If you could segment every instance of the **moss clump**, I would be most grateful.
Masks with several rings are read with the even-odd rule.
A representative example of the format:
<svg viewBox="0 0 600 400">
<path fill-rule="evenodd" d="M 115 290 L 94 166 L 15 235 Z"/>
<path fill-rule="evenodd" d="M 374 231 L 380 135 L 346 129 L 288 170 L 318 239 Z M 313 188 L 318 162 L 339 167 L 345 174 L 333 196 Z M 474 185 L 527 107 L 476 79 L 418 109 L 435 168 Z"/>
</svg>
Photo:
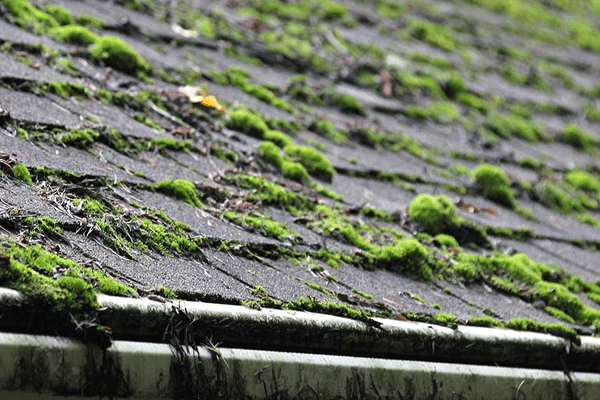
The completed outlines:
<svg viewBox="0 0 600 400">
<path fill-rule="evenodd" d="M 567 124 L 564 128 L 562 136 L 563 141 L 569 144 L 579 150 L 588 152 L 592 152 L 597 148 L 597 144 L 593 137 L 587 133 L 582 130 L 578 125 L 574 124 Z"/>
<path fill-rule="evenodd" d="M 518 330 L 545 333 L 565 338 L 577 344 L 581 344 L 581 340 L 576 331 L 573 329 L 560 324 L 554 324 L 542 323 L 526 318 L 513 318 L 505 323 L 506 328 Z"/>
<path fill-rule="evenodd" d="M 507 138 L 514 136 L 532 142 L 539 142 L 542 138 L 542 131 L 538 125 L 524 118 L 514 115 L 507 116 L 499 114 L 496 114 L 486 121 L 485 126 L 494 133 L 500 136 Z"/>
<path fill-rule="evenodd" d="M 330 93 L 326 95 L 326 96 L 331 104 L 339 108 L 342 112 L 350 114 L 357 114 L 361 116 L 366 116 L 366 110 L 361 102 L 351 95 L 347 94 Z"/>
<path fill-rule="evenodd" d="M 230 210 L 224 213 L 224 217 L 235 223 L 251 230 L 256 230 L 270 237 L 276 238 L 281 240 L 286 239 L 291 239 L 298 235 L 287 227 L 287 223 L 281 224 L 263 215 L 257 213 L 245 214 Z"/>
<path fill-rule="evenodd" d="M 49 90 L 54 93 L 63 98 L 69 98 L 73 96 L 81 96 L 88 97 L 86 88 L 84 85 L 67 82 L 50 82 L 48 85 Z"/>
<path fill-rule="evenodd" d="M 290 310 L 301 310 L 305 311 L 316 312 L 333 315 L 359 320 L 364 321 L 369 321 L 373 314 L 372 312 L 364 310 L 359 310 L 348 306 L 342 303 L 328 302 L 321 302 L 314 298 L 308 298 L 302 297 L 296 301 L 292 301 L 283 305 L 283 309 Z"/>
<path fill-rule="evenodd" d="M 44 32 L 51 28 L 57 27 L 59 24 L 55 18 L 32 5 L 26 0 L 2 0 L 2 4 L 6 7 L 6 11 L 13 16 L 17 25 L 25 29 L 32 28 L 35 32 L 40 33 Z"/>
<path fill-rule="evenodd" d="M 484 316 L 480 317 L 473 317 L 468 319 L 467 324 L 468 325 L 472 326 L 489 327 L 503 327 L 504 325 L 502 322 L 494 318 L 487 316 Z"/>
<path fill-rule="evenodd" d="M 445 196 L 437 196 L 426 194 L 420 194 L 414 198 L 409 206 L 408 211 L 408 216 L 424 228 L 427 233 L 434 234 L 445 232 L 450 232 L 456 229 L 459 225 L 460 221 L 456 213 L 454 204 Z"/>
<path fill-rule="evenodd" d="M 58 256 L 45 250 L 39 245 L 29 247 L 3 242 L 0 246 L 3 255 L 0 259 L 0 286 L 12 288 L 21 292 L 27 297 L 27 303 L 38 316 L 43 319 L 53 319 L 57 316 L 66 317 L 68 322 L 72 321 L 68 314 L 74 313 L 78 314 L 92 312 L 97 306 L 95 287 L 106 293 L 116 295 L 133 295 L 136 291 L 115 281 L 110 277 L 90 268 L 84 267 L 72 261 Z M 57 270 L 63 272 L 57 277 Z"/>
<path fill-rule="evenodd" d="M 456 237 L 446 234 L 440 233 L 435 236 L 435 238 L 441 245 L 446 247 L 447 248 L 453 248 L 458 251 L 462 251 L 462 250 L 458 242 L 455 238 Z"/>
<path fill-rule="evenodd" d="M 294 181 L 301 183 L 308 183 L 310 180 L 310 175 L 306 169 L 301 163 L 288 161 L 284 161 L 281 165 L 281 169 L 284 176 Z"/>
<path fill-rule="evenodd" d="M 228 127 L 245 133 L 256 138 L 263 139 L 265 134 L 269 129 L 267 125 L 260 115 L 247 110 L 239 109 L 231 112 L 229 116 Z"/>
<path fill-rule="evenodd" d="M 264 134 L 264 139 L 270 141 L 274 143 L 278 146 L 282 148 L 288 146 L 293 145 L 293 141 L 288 135 L 283 132 L 276 130 L 267 130 Z"/>
<path fill-rule="evenodd" d="M 451 30 L 442 25 L 437 24 L 424 20 L 411 20 L 411 25 L 413 29 L 412 34 L 413 37 L 419 40 L 446 51 L 452 51 L 458 48 L 458 44 Z"/>
<path fill-rule="evenodd" d="M 190 181 L 182 179 L 178 179 L 174 180 L 159 182 L 153 185 L 154 189 L 169 196 L 176 198 L 194 206 L 202 206 L 202 203 L 198 197 L 195 184 Z"/>
<path fill-rule="evenodd" d="M 503 170 L 498 167 L 487 164 L 482 164 L 473 170 L 473 176 L 482 188 L 484 196 L 490 200 L 513 209 L 515 208 L 516 204 L 513 191 L 510 187 L 510 180 Z"/>
<path fill-rule="evenodd" d="M 21 180 L 29 184 L 33 184 L 32 179 L 29 171 L 27 167 L 23 164 L 17 164 L 13 166 L 13 173 L 15 177 L 16 178 Z"/>
<path fill-rule="evenodd" d="M 433 274 L 430 265 L 430 257 L 426 248 L 415 239 L 406 239 L 398 242 L 392 246 L 384 246 L 376 251 L 376 256 L 374 263 L 376 267 L 380 266 L 385 267 L 394 271 L 405 273 L 425 280 L 429 280 L 433 278 Z"/>
<path fill-rule="evenodd" d="M 279 147 L 271 141 L 264 141 L 259 144 L 257 151 L 258 155 L 267 162 L 271 164 L 280 168 L 283 162 L 283 156 L 281 155 Z"/>
<path fill-rule="evenodd" d="M 313 175 L 328 182 L 332 182 L 335 170 L 332 166 L 327 157 L 314 148 L 305 146 L 287 145 L 284 150 L 287 156 L 299 159 L 301 164 Z"/>
<path fill-rule="evenodd" d="M 545 204 L 554 210 L 564 214 L 568 214 L 572 211 L 581 209 L 579 202 L 575 199 L 566 191 L 555 183 L 550 181 L 544 181 L 536 188 Z"/>
<path fill-rule="evenodd" d="M 346 143 L 348 140 L 348 135 L 343 131 L 337 130 L 331 121 L 324 119 L 319 119 L 310 125 L 309 129 L 321 136 L 323 136 L 335 143 L 342 144 Z"/>
<path fill-rule="evenodd" d="M 141 56 L 130 46 L 119 38 L 114 36 L 104 36 L 96 41 L 90 53 L 93 59 L 113 68 L 132 75 L 140 77 L 144 76 L 152 70 L 147 61 Z"/>
<path fill-rule="evenodd" d="M 57 40 L 73 44 L 80 45 L 90 45 L 95 43 L 99 40 L 100 36 L 94 33 L 87 28 L 82 26 L 74 25 L 70 25 L 68 26 L 63 26 L 54 28 L 49 31 L 50 36 L 51 36 Z"/>
<path fill-rule="evenodd" d="M 438 313 L 433 316 L 431 321 L 432 323 L 448 327 L 449 328 L 456 329 L 458 326 L 458 322 L 459 322 L 457 317 L 451 314 L 445 313 Z"/>
<path fill-rule="evenodd" d="M 596 196 L 600 196 L 600 181 L 590 173 L 583 171 L 571 171 L 564 177 L 565 181 L 577 188 L 586 191 L 593 192 Z"/>
<path fill-rule="evenodd" d="M 93 144 L 100 135 L 99 133 L 91 129 L 80 129 L 70 128 L 68 132 L 59 135 L 59 140 L 64 144 L 69 145 L 80 148 L 85 148 Z"/>
</svg>

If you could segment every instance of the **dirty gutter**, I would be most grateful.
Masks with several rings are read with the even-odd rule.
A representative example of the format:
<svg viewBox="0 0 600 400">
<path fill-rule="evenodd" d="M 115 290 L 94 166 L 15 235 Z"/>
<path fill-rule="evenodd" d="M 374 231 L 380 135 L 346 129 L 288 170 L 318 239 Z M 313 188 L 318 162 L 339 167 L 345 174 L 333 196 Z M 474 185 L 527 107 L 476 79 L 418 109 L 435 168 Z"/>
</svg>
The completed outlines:
<svg viewBox="0 0 600 400">
<path fill-rule="evenodd" d="M 306 312 L 265 309 L 255 310 L 239 306 L 185 301 L 163 303 L 145 299 L 120 298 L 100 295 L 98 299 L 102 309 L 99 322 L 112 328 L 114 341 L 105 353 L 95 344 L 72 339 L 20 333 L 0 333 L 0 391 L 28 390 L 50 394 L 158 398 L 274 398 L 285 392 L 285 398 L 350 398 L 387 398 L 403 396 L 445 398 L 460 394 L 459 398 L 487 398 L 494 392 L 494 398 L 593 399 L 600 391 L 600 340 L 583 336 L 579 346 L 559 337 L 536 333 L 463 326 L 454 329 L 422 323 L 377 319 L 381 326 L 375 327 L 360 321 Z M 0 288 L 0 304 L 17 306 L 23 299 L 19 292 Z M 2 330 L 9 331 L 6 321 L 2 321 Z"/>
</svg>

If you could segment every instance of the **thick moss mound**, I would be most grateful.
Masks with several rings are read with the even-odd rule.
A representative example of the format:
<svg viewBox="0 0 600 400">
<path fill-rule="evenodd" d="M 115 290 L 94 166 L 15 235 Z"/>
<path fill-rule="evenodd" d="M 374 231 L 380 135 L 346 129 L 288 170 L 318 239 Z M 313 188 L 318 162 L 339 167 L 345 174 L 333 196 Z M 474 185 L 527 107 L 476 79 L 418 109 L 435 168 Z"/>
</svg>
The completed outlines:
<svg viewBox="0 0 600 400">
<path fill-rule="evenodd" d="M 445 196 L 437 196 L 425 194 L 420 194 L 411 203 L 408 209 L 409 217 L 423 227 L 426 232 L 433 235 L 445 232 L 445 233 L 454 231 L 460 225 L 460 221 L 457 215 L 454 204 Z"/>
<path fill-rule="evenodd" d="M 114 36 L 104 36 L 97 40 L 91 51 L 91 55 L 94 60 L 103 62 L 106 65 L 126 73 L 136 76 L 144 75 L 151 70 L 150 66 L 146 60 L 141 56 L 130 46 L 119 38 Z"/>
</svg>

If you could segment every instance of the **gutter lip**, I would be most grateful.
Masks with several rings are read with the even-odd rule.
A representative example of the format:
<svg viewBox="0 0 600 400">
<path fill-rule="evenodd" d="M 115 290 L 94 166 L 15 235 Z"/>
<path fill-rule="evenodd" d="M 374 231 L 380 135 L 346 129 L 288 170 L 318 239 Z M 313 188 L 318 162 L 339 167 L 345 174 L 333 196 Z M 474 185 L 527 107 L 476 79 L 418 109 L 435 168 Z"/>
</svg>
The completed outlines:
<svg viewBox="0 0 600 400">
<path fill-rule="evenodd" d="M 542 333 L 460 325 L 455 329 L 426 323 L 372 318 L 382 325 L 378 328 L 360 321 L 326 314 L 265 308 L 257 310 L 238 305 L 185 301 L 158 302 L 147 298 L 136 299 L 98 294 L 97 300 L 101 304 L 97 323 L 110 327 L 115 340 L 162 343 L 174 338 L 166 333 L 176 314 L 183 315 L 194 324 L 195 333 L 214 342 L 220 342 L 222 347 L 269 350 L 302 353 L 343 355 L 349 356 L 484 365 L 492 365 L 600 373 L 600 338 L 581 336 L 581 345 L 575 345 L 566 339 Z M 17 307 L 27 298 L 18 291 L 0 287 L 0 304 L 11 304 Z M 3 323 L 2 331 L 23 332 L 19 327 Z"/>
</svg>

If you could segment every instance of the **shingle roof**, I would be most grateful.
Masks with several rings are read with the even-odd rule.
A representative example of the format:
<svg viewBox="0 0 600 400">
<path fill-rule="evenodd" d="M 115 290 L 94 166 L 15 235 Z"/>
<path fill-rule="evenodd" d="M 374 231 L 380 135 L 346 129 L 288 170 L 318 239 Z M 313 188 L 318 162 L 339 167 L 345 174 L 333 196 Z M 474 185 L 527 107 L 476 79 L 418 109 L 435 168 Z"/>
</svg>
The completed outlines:
<svg viewBox="0 0 600 400">
<path fill-rule="evenodd" d="M 546 324 L 558 324 L 589 336 L 600 326 L 600 289 L 596 251 L 600 239 L 598 142 L 600 134 L 596 14 L 538 6 L 538 16 L 497 13 L 460 1 L 405 5 L 379 0 L 376 12 L 361 2 L 343 2 L 335 7 L 318 6 L 318 2 L 283 3 L 74 1 L 33 2 L 1 1 L 0 38 L 0 169 L 0 221 L 4 271 L 0 284 L 19 289 L 52 312 L 93 313 L 95 291 L 132 296 L 158 295 L 260 307 L 290 308 L 350 316 L 367 322 L 372 315 L 450 325 L 481 324 L 546 332 L 574 339 L 574 332 Z M 63 14 L 100 37 L 115 37 L 126 43 L 120 51 L 136 55 L 126 65 L 124 53 L 97 52 L 98 42 L 87 45 L 55 40 Z M 228 110 L 224 113 L 191 102 L 178 88 L 187 85 L 203 87 Z M 19 14 L 19 4 L 34 4 L 38 13 Z M 555 18 L 565 30 L 548 32 Z M 62 312 L 48 298 L 66 302 Z M 81 278 L 91 285 L 77 289 Z"/>
</svg>

